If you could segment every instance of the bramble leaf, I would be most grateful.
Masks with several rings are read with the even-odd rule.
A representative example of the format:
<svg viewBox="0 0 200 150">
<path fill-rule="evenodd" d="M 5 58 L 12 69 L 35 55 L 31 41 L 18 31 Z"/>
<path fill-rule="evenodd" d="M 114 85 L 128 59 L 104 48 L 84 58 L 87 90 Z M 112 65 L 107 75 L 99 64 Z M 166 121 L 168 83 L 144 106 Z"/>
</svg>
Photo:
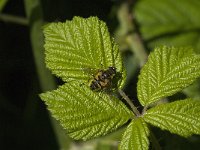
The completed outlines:
<svg viewBox="0 0 200 150">
<path fill-rule="evenodd" d="M 56 90 L 50 92 L 44 93 L 40 95 L 41 99 L 47 104 L 48 108 L 54 117 L 59 120 L 61 124 L 67 131 L 71 137 L 77 140 L 81 139 L 86 140 L 96 137 L 104 135 L 116 129 L 126 123 L 130 118 L 134 117 L 132 112 L 119 100 L 112 95 L 108 95 L 103 92 L 95 92 L 91 91 L 87 85 L 81 85 L 77 82 L 71 82 L 65 84 L 61 86 Z"/>
<path fill-rule="evenodd" d="M 194 100 L 188 99 L 184 100 L 176 101 L 175 102 L 157 105 L 157 106 L 150 109 L 145 113 L 144 117 L 143 117 L 146 122 L 158 127 L 164 130 L 167 130 L 171 132 L 182 136 L 187 137 L 193 134 L 200 134 L 200 102 Z"/>
<path fill-rule="evenodd" d="M 143 38 L 147 41 L 149 46 L 153 47 L 161 45 L 174 46 L 193 46 L 198 52 L 200 48 L 200 18 L 200 10 L 199 12 L 200 4 L 200 0 L 175 0 L 177 1 L 171 0 L 161 0 L 163 1 L 155 0 L 151 0 L 151 3 L 147 0 L 139 0 L 134 9 L 134 15 L 140 26 L 140 30 Z"/>
<path fill-rule="evenodd" d="M 87 83 L 89 79 L 93 78 L 92 74 L 96 73 L 99 69 L 106 69 L 111 66 L 116 67 L 118 72 L 121 77 L 116 85 L 121 88 L 124 83 L 126 74 L 122 64 L 121 55 L 120 55 L 118 47 L 114 41 L 110 36 L 106 24 L 102 21 L 101 21 L 96 17 L 90 17 L 86 19 L 79 17 L 74 17 L 72 21 L 67 21 L 64 23 L 51 23 L 44 27 L 45 43 L 46 63 L 47 67 L 56 75 L 62 78 L 65 82 L 71 81 L 78 80 L 83 83 Z"/>
<path fill-rule="evenodd" d="M 149 146 L 149 139 L 148 141 L 149 132 L 150 132 L 147 125 L 142 118 L 137 118 L 136 120 L 132 120 L 132 121 L 128 126 L 126 130 L 123 135 L 122 140 L 119 146 L 119 150 L 148 150 Z"/>
<path fill-rule="evenodd" d="M 148 61 L 144 66 L 141 71 L 138 82 L 137 86 L 138 96 L 140 102 L 143 106 L 148 105 L 157 101 L 165 97 L 170 96 L 186 87 L 192 83 L 197 78 L 200 76 L 200 56 L 193 53 L 192 49 L 186 48 L 163 47 L 159 47 L 161 48 L 156 48 L 149 56 Z"/>
</svg>

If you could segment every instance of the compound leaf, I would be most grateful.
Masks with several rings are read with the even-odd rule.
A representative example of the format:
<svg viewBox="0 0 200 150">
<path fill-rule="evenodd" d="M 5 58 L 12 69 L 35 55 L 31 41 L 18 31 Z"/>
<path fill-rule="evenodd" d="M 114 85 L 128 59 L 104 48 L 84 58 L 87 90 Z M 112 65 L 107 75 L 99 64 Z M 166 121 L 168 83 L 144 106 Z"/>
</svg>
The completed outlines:
<svg viewBox="0 0 200 150">
<path fill-rule="evenodd" d="M 119 150 L 148 150 L 149 146 L 149 142 L 148 138 L 149 134 L 150 133 L 147 125 L 142 118 L 137 118 L 136 120 L 132 120 L 132 121 L 128 126 L 126 130 L 123 135 L 122 140 L 119 146 Z"/>
<path fill-rule="evenodd" d="M 148 105 L 161 99 L 165 97 L 170 96 L 186 87 L 191 84 L 194 80 L 200 76 L 200 56 L 193 53 L 192 49 L 188 48 L 161 47 L 160 48 L 156 48 L 154 52 L 151 53 L 148 59 L 148 61 L 143 67 L 139 76 L 139 80 L 137 85 L 138 97 L 140 102 L 143 106 Z"/>
<path fill-rule="evenodd" d="M 81 85 L 77 82 L 70 82 L 72 83 L 67 83 L 60 87 L 56 90 L 50 92 L 44 93 L 40 95 L 41 99 L 47 104 L 48 108 L 54 117 L 59 120 L 64 129 L 66 129 L 70 136 L 78 141 L 80 139 L 85 140 L 104 135 L 116 129 L 121 126 L 125 123 L 132 117 L 133 117 L 133 113 L 119 100 L 113 96 L 106 94 L 103 92 L 95 92 L 91 91 L 89 87 L 83 84 Z"/>
<path fill-rule="evenodd" d="M 50 23 L 44 27 L 45 43 L 46 62 L 47 66 L 53 73 L 67 82 L 70 81 L 78 80 L 85 83 L 94 76 L 91 76 L 100 69 L 104 70 L 111 66 L 116 67 L 118 73 L 121 77 L 117 83 L 118 87 L 122 87 L 125 80 L 125 72 L 123 68 L 121 57 L 118 47 L 114 41 L 110 36 L 106 24 L 102 21 L 101 21 L 96 17 L 90 17 L 86 19 L 79 17 L 74 17 L 72 21 L 67 21 L 64 23 Z"/>
<path fill-rule="evenodd" d="M 167 130 L 171 132 L 182 136 L 187 137 L 193 134 L 200 134 L 200 102 L 195 100 L 187 99 L 185 100 L 176 101 L 174 102 L 165 104 L 157 105 L 157 106 L 150 109 L 146 112 L 143 118 L 147 122 L 164 130 Z"/>
</svg>

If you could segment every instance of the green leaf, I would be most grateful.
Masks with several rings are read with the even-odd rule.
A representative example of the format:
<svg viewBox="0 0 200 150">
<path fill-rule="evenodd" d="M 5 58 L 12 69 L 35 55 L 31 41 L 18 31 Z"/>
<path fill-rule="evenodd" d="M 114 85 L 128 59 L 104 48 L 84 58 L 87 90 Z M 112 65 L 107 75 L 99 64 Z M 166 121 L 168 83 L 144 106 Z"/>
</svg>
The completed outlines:
<svg viewBox="0 0 200 150">
<path fill-rule="evenodd" d="M 182 136 L 187 137 L 193 134 L 200 134 L 200 102 L 189 99 L 184 100 L 176 101 L 175 102 L 164 104 L 159 105 L 153 108 L 152 108 L 146 112 L 143 118 L 147 122 L 164 130 L 167 130 L 171 132 Z"/>
<path fill-rule="evenodd" d="M 81 82 L 88 83 L 86 82 L 94 77 L 92 75 L 101 69 L 106 69 L 111 66 L 116 67 L 118 73 L 121 77 L 118 83 L 118 87 L 122 87 L 124 83 L 125 79 L 125 72 L 123 67 L 120 53 L 118 47 L 114 41 L 110 36 L 106 24 L 102 21 L 101 21 L 96 17 L 91 17 L 86 19 L 79 17 L 74 17 L 72 21 L 67 21 L 64 23 L 52 23 L 44 27 L 45 43 L 46 62 L 47 66 L 53 73 L 67 82 L 70 81 L 78 80 Z"/>
<path fill-rule="evenodd" d="M 184 94 L 191 98 L 196 100 L 200 100 L 200 91 L 199 93 L 200 89 L 200 79 L 196 80 L 198 81 L 194 81 L 196 82 L 194 83 L 190 86 L 182 91 Z"/>
<path fill-rule="evenodd" d="M 151 2 L 148 0 L 139 0 L 133 12 L 137 20 L 140 25 L 140 29 L 143 37 L 148 43 L 152 48 L 159 45 L 188 46 L 192 46 L 199 51 L 200 47 L 200 18 L 200 10 L 199 12 L 200 4 L 200 0 L 175 0 L 177 1 L 171 0 L 151 0 Z"/>
<path fill-rule="evenodd" d="M 113 96 L 106 94 L 103 92 L 95 92 L 91 91 L 87 85 L 81 84 L 77 82 L 70 82 L 72 83 L 67 83 L 60 87 L 56 90 L 42 94 L 40 95 L 42 100 L 47 104 L 48 108 L 54 117 L 59 120 L 61 124 L 67 131 L 71 137 L 77 140 L 81 139 L 86 140 L 96 137 L 104 135 L 116 129 L 121 126 L 125 123 L 132 117 L 133 117 L 133 113 L 119 100 Z"/>
<path fill-rule="evenodd" d="M 154 52 L 151 53 L 148 59 L 148 61 L 144 66 L 141 71 L 138 82 L 137 86 L 138 96 L 140 102 L 143 106 L 148 105 L 157 101 L 165 97 L 170 96 L 186 87 L 192 83 L 197 78 L 200 76 L 200 57 L 199 55 L 195 55 L 192 51 L 192 49 L 186 48 L 163 47 L 159 47 L 161 48 L 156 48 Z"/>
<path fill-rule="evenodd" d="M 0 13 L 2 11 L 8 1 L 9 0 L 0 0 Z"/>
<path fill-rule="evenodd" d="M 137 118 L 136 120 L 132 120 L 132 121 L 127 128 L 123 135 L 122 140 L 119 146 L 119 150 L 148 150 L 149 146 L 149 142 L 148 137 L 150 132 L 147 125 L 143 120 L 142 118 Z"/>
</svg>

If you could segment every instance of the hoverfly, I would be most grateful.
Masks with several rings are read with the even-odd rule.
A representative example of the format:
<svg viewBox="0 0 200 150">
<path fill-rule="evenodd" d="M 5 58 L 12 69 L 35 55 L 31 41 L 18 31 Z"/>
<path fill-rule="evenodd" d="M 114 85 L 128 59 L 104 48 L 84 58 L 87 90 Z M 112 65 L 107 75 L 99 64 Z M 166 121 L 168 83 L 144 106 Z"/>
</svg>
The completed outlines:
<svg viewBox="0 0 200 150">
<path fill-rule="evenodd" d="M 96 73 L 97 74 L 92 76 L 94 77 L 90 82 L 90 89 L 93 90 L 97 91 L 101 90 L 105 90 L 111 88 L 112 86 L 112 80 L 113 78 L 116 74 L 116 68 L 114 67 L 108 67 L 108 69 L 106 70 L 100 70 Z"/>
</svg>

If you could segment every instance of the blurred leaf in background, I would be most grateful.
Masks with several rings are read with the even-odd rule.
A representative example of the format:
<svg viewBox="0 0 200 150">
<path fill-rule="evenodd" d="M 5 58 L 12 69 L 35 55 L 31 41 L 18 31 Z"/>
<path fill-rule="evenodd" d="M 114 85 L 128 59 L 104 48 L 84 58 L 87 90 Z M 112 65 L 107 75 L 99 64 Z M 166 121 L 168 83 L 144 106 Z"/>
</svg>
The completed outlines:
<svg viewBox="0 0 200 150">
<path fill-rule="evenodd" d="M 0 12 L 1 12 L 8 1 L 9 0 L 0 0 Z"/>
<path fill-rule="evenodd" d="M 137 21 L 140 26 L 141 35 L 151 48 L 157 46 L 161 45 L 176 46 L 192 46 L 196 51 L 200 53 L 200 10 L 199 12 L 200 4 L 200 0 L 175 0 L 177 1 L 171 0 L 161 0 L 163 1 L 155 0 L 139 0 L 137 4 L 133 10 L 133 14 L 136 18 Z"/>
</svg>

